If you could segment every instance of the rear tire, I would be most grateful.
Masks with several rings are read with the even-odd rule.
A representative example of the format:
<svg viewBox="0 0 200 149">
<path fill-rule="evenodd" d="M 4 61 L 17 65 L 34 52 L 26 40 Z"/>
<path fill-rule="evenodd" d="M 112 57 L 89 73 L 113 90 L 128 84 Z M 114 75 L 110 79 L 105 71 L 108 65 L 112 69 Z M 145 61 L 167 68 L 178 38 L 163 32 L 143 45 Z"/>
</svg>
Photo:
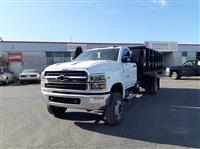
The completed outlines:
<svg viewBox="0 0 200 149">
<path fill-rule="evenodd" d="M 22 81 L 20 81 L 20 84 L 24 84 L 24 82 Z"/>
<path fill-rule="evenodd" d="M 151 82 L 149 86 L 149 94 L 153 95 L 157 94 L 159 89 L 158 80 L 157 78 L 153 78 L 152 80 L 151 78 Z"/>
<path fill-rule="evenodd" d="M 180 78 L 177 72 L 175 71 L 174 70 L 171 74 L 171 79 L 175 80 Z"/>
<path fill-rule="evenodd" d="M 56 117 L 60 116 L 64 114 L 67 108 L 59 107 L 53 106 L 49 106 L 48 104 L 47 108 L 48 112 Z"/>
<path fill-rule="evenodd" d="M 114 92 L 112 93 L 111 93 L 110 97 L 109 104 L 106 109 L 105 111 L 105 115 L 107 124 L 112 125 L 116 125 L 120 123 L 122 119 L 123 113 L 123 106 L 122 95 L 120 93 Z"/>
</svg>

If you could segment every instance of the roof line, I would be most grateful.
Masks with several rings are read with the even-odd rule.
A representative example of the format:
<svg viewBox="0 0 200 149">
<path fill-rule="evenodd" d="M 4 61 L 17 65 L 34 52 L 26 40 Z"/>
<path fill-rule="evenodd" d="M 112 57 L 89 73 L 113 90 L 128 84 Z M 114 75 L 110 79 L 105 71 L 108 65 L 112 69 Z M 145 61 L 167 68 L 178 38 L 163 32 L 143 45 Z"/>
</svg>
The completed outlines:
<svg viewBox="0 0 200 149">
<path fill-rule="evenodd" d="M 179 44 L 177 45 L 184 46 L 200 46 L 200 44 Z"/>
<path fill-rule="evenodd" d="M 0 42 L 9 43 L 41 43 L 56 44 L 134 44 L 145 45 L 142 43 L 123 43 L 109 42 L 98 42 L 100 43 L 96 42 L 56 42 L 42 41 L 0 41 Z"/>
<path fill-rule="evenodd" d="M 119 43 L 115 42 L 58 42 L 42 41 L 0 41 L 0 42 L 9 43 L 40 43 L 55 44 L 122 44 L 120 45 L 125 44 L 130 44 L 145 45 L 142 43 L 121 43 L 117 42 Z M 200 46 L 200 44 L 179 44 L 177 45 L 184 46 Z"/>
</svg>

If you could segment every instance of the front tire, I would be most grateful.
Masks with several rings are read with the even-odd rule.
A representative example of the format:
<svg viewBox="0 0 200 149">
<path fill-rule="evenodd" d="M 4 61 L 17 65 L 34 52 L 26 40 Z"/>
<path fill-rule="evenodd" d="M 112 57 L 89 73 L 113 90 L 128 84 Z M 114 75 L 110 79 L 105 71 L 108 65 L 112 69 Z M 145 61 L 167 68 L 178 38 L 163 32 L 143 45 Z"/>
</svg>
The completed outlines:
<svg viewBox="0 0 200 149">
<path fill-rule="evenodd" d="M 175 80 L 179 78 L 179 76 L 177 72 L 175 71 L 174 70 L 171 74 L 171 79 Z"/>
<path fill-rule="evenodd" d="M 60 107 L 52 106 L 48 105 L 47 108 L 48 112 L 56 117 L 60 116 L 64 114 L 67 108 Z"/>
<path fill-rule="evenodd" d="M 110 98 L 109 104 L 105 111 L 105 115 L 107 124 L 112 125 L 116 125 L 120 123 L 122 119 L 123 113 L 123 106 L 122 95 L 120 93 L 114 92 L 115 93 L 111 93 Z"/>
<path fill-rule="evenodd" d="M 7 77 L 5 81 L 3 84 L 8 85 L 9 83 L 9 81 Z"/>
</svg>

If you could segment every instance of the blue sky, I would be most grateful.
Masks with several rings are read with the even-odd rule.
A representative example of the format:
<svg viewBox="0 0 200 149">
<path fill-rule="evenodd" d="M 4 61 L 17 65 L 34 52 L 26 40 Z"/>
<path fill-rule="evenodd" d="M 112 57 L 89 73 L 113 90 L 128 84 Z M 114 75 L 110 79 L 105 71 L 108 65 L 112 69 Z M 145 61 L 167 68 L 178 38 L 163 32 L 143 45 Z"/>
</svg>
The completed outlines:
<svg viewBox="0 0 200 149">
<path fill-rule="evenodd" d="M 123 0 L 98 1 L 84 0 L 73 1 L 63 0 L 49 0 L 51 1 L 44 0 L 40 1 L 28 0 L 0 0 L 1 18 L 0 26 L 1 30 L 0 35 L 4 40 L 42 41 L 51 41 L 98 42 L 144 42 L 145 40 L 156 41 L 177 41 L 180 43 L 200 43 L 200 0 Z"/>
</svg>

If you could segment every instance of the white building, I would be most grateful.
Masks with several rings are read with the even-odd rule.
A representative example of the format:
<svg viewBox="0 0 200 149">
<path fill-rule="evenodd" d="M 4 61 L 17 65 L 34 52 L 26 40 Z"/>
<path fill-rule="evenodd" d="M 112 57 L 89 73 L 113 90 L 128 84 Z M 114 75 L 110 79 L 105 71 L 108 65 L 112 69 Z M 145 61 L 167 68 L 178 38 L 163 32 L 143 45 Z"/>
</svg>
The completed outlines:
<svg viewBox="0 0 200 149">
<path fill-rule="evenodd" d="M 10 70 L 14 72 L 17 76 L 23 69 L 28 69 L 33 68 L 42 71 L 45 67 L 54 63 L 70 61 L 74 54 L 75 50 L 77 46 L 81 46 L 83 50 L 100 47 L 117 46 L 128 46 L 126 47 L 141 45 L 145 45 L 149 47 L 157 50 L 163 53 L 163 65 L 166 66 L 179 65 L 187 60 L 200 58 L 200 44 L 179 44 L 176 42 L 161 42 L 149 41 L 144 43 L 95 43 L 73 42 L 40 42 L 18 41 L 0 41 L 0 60 L 4 56 L 7 60 L 7 64 Z"/>
</svg>

